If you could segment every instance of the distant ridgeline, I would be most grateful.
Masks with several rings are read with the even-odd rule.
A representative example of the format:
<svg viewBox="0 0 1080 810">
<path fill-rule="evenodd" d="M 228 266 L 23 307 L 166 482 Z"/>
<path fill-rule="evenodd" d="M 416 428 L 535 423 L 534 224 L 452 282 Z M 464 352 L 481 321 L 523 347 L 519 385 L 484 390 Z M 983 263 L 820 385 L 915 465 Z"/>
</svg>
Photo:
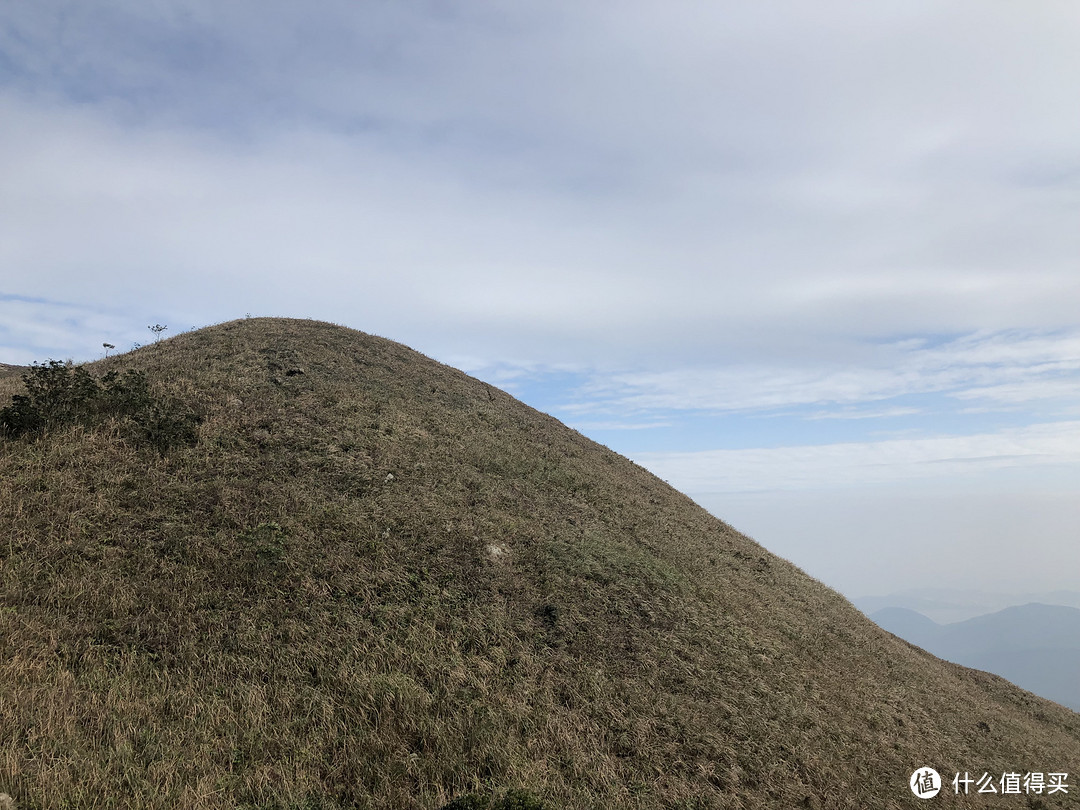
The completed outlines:
<svg viewBox="0 0 1080 810">
<path fill-rule="evenodd" d="M 917 611 L 897 607 L 885 608 L 870 614 L 870 618 L 884 628 L 942 658 L 967 666 L 995 673 L 1033 692 L 1080 712 L 1080 609 L 1059 605 L 1027 604 L 1010 607 L 961 622 L 938 624 Z"/>
<path fill-rule="evenodd" d="M 249 319 L 208 327 L 78 368 L 52 362 L 25 371 L 24 386 L 0 412 L 0 784 L 18 810 L 58 808 L 520 810 L 707 808 L 915 808 L 937 783 L 949 808 L 1080 808 L 1080 716 L 991 675 L 945 662 L 879 628 L 839 595 L 714 517 L 650 473 L 505 393 L 394 342 L 330 324 L 282 319 Z M 977 780 L 996 786 L 996 796 L 953 792 Z"/>
</svg>

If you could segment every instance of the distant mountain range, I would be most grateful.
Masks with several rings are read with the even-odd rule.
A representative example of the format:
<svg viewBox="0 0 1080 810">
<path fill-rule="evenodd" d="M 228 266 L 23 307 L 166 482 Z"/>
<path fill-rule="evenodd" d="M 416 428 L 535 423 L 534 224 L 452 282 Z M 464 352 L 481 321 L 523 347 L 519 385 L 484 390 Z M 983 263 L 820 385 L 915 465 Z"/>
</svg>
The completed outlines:
<svg viewBox="0 0 1080 810">
<path fill-rule="evenodd" d="M 1030 603 L 1005 609 L 959 622 L 939 624 L 918 611 L 903 607 L 885 607 L 868 615 L 884 629 L 946 660 L 999 675 L 1023 688 L 1080 712 L 1080 609 L 1071 606 Z"/>
<path fill-rule="evenodd" d="M 852 599 L 853 604 L 868 616 L 885 608 L 905 608 L 922 614 L 940 624 L 953 623 L 996 612 L 1009 607 L 1034 603 L 1080 608 L 1080 591 L 1064 590 L 1016 593 L 1005 593 L 992 591 L 936 588 L 922 588 L 881 596 L 869 596 Z"/>
</svg>

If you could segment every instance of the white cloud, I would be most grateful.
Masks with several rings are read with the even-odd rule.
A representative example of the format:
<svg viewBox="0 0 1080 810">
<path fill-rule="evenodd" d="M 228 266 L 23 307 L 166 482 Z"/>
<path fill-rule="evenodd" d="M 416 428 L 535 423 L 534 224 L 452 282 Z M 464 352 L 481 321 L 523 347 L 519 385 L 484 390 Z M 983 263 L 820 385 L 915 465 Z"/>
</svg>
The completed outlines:
<svg viewBox="0 0 1080 810">
<path fill-rule="evenodd" d="M 1008 405 L 1030 403 L 1041 400 L 1070 400 L 1074 405 L 1080 401 L 1080 379 L 1060 379 L 1040 380 L 1036 379 L 1020 383 L 1008 383 L 969 389 L 953 393 L 949 395 L 962 400 L 974 399 L 1000 403 Z"/>
<path fill-rule="evenodd" d="M 968 436 L 947 436 L 805 446 L 687 452 L 655 452 L 634 454 L 634 460 L 685 493 L 724 493 L 861 487 L 917 480 L 971 482 L 1001 473 L 1042 476 L 1046 480 L 1080 483 L 1080 422 L 1072 421 L 1036 425 Z"/>
<path fill-rule="evenodd" d="M 600 421 L 589 421 L 587 422 L 571 422 L 570 426 L 580 431 L 606 431 L 610 430 L 623 431 L 645 430 L 671 427 L 673 423 L 664 421 L 634 422 Z"/>
<path fill-rule="evenodd" d="M 1018 9 L 1003 3 L 816 4 L 812 13 L 769 2 L 619 6 L 555 2 L 538 9 L 462 2 L 449 7 L 331 2 L 315 12 L 288 4 L 175 0 L 152 5 L 114 2 L 85 9 L 44 2 L 15 7 L 0 28 L 0 45 L 10 66 L 0 107 L 4 119 L 0 243 L 20 295 L 172 308 L 176 319 L 208 322 L 253 311 L 323 316 L 453 354 L 548 363 L 568 362 L 660 368 L 677 361 L 792 361 L 829 354 L 850 340 L 910 334 L 1075 326 L 1080 301 L 1077 126 L 1063 99 L 1080 63 L 1073 41 L 1080 24 L 1065 5 Z M 824 385 L 850 387 L 835 374 Z"/>
<path fill-rule="evenodd" d="M 822 411 L 806 414 L 805 418 L 811 420 L 851 420 L 891 418 L 914 415 L 922 412 L 919 408 L 907 407 L 894 407 L 870 410 L 862 410 L 849 407 L 839 411 Z"/>
<path fill-rule="evenodd" d="M 754 411 L 827 404 L 851 406 L 905 396 L 946 393 L 955 398 L 1005 404 L 1063 397 L 1080 384 L 1080 332 L 1049 334 L 1012 331 L 1004 333 L 968 335 L 932 345 L 923 340 L 845 347 L 835 359 L 809 358 L 796 365 L 736 364 L 608 374 L 599 374 L 581 393 L 581 399 L 568 409 L 577 412 L 621 410 L 663 410 Z M 913 412 L 908 405 L 883 410 L 853 411 L 855 415 L 896 415 Z M 838 418 L 851 411 L 826 412 Z M 819 411 L 808 418 L 821 418 Z"/>
<path fill-rule="evenodd" d="M 90 308 L 67 302 L 11 296 L 0 294 L 0 361 L 23 366 L 52 359 L 81 362 L 104 356 L 103 342 L 109 342 L 123 351 L 130 348 L 133 341 L 149 342 L 150 335 L 142 324 L 133 329 L 133 324 L 120 313 L 95 307 Z"/>
</svg>

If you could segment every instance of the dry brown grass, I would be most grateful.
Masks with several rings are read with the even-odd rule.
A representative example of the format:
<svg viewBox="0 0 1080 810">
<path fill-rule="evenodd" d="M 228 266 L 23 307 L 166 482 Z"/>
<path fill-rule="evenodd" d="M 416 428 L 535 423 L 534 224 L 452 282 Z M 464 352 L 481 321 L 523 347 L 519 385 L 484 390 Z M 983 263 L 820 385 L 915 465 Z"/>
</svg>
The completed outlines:
<svg viewBox="0 0 1080 810">
<path fill-rule="evenodd" d="M 22 391 L 21 375 L 26 371 L 25 367 L 18 366 L 0 363 L 0 404 L 6 405 L 10 400 L 11 396 Z"/>
<path fill-rule="evenodd" d="M 23 808 L 435 808 L 468 791 L 523 786 L 558 808 L 920 807 L 906 785 L 912 769 L 927 764 L 941 771 L 1069 770 L 1074 789 L 1042 800 L 1046 807 L 1074 807 L 1080 799 L 1080 716 L 987 675 L 944 663 L 878 629 L 835 593 L 711 516 L 649 473 L 501 392 L 394 343 L 324 323 L 257 318 L 210 327 L 93 364 L 94 374 L 135 367 L 206 415 L 197 445 L 159 454 L 129 444 L 109 425 L 0 444 L 0 785 Z M 1039 807 L 1024 797 L 936 798 L 952 807 Z"/>
</svg>

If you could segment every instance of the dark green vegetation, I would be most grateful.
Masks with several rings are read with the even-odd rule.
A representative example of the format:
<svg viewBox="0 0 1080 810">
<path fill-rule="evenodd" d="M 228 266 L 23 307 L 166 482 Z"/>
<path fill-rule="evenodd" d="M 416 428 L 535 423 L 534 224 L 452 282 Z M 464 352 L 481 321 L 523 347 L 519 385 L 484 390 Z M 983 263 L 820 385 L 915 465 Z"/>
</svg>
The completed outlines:
<svg viewBox="0 0 1080 810">
<path fill-rule="evenodd" d="M 128 415 L 103 409 L 93 420 L 63 420 L 0 444 L 0 785 L 21 808 L 387 808 L 492 807 L 599 808 L 918 807 L 906 784 L 915 767 L 931 765 L 941 772 L 1069 771 L 1074 787 L 1068 796 L 936 798 L 951 807 L 1073 807 L 1080 795 L 1080 716 L 988 675 L 942 662 L 879 629 L 836 594 L 716 519 L 639 467 L 492 388 L 392 342 L 322 323 L 255 319 L 203 329 L 90 365 L 91 376 L 141 371 L 156 402 L 179 402 L 201 418 L 188 441 L 160 449 L 126 434 Z M 4 373 L 0 391 L 20 393 L 19 377 Z"/>
<path fill-rule="evenodd" d="M 177 399 L 163 400 L 150 394 L 147 377 L 142 371 L 128 370 L 122 374 L 110 370 L 99 383 L 84 367 L 73 367 L 55 360 L 45 364 L 36 364 L 20 376 L 27 393 L 13 395 L 11 404 L 0 410 L 0 437 L 13 438 L 29 435 L 39 435 L 71 425 L 92 427 L 110 423 L 131 441 L 148 444 L 163 455 L 175 444 L 192 445 L 197 439 L 195 428 L 199 420 L 192 411 Z"/>
</svg>

